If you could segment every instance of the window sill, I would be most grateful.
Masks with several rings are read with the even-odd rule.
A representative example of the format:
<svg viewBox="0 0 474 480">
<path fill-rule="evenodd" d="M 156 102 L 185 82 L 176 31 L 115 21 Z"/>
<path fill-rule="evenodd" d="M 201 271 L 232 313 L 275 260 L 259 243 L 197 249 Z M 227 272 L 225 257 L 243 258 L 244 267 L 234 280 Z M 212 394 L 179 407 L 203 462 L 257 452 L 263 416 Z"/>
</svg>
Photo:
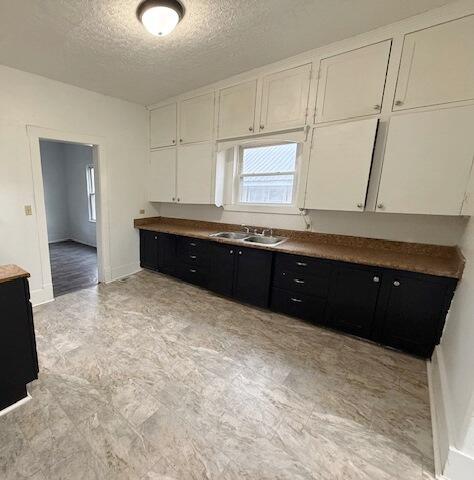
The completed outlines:
<svg viewBox="0 0 474 480">
<path fill-rule="evenodd" d="M 241 212 L 264 213 L 276 214 L 291 215 L 300 215 L 300 209 L 293 205 L 271 205 L 249 204 L 227 204 L 223 206 L 224 210 L 230 211 Z"/>
</svg>

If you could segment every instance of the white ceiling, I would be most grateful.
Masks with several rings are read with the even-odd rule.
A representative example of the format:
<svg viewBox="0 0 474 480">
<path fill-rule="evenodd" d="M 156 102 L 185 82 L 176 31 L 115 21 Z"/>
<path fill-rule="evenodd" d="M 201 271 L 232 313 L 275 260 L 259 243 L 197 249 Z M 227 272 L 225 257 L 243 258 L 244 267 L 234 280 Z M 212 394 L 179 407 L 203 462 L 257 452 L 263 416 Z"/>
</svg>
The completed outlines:
<svg viewBox="0 0 474 480">
<path fill-rule="evenodd" d="M 158 38 L 149 34 L 136 19 L 135 12 L 139 0 L 0 0 L 0 63 L 95 91 L 144 104 L 150 104 L 166 98 L 286 57 L 397 21 L 450 2 L 450 0 L 183 0 L 186 10 L 185 18 L 168 37 Z"/>
</svg>

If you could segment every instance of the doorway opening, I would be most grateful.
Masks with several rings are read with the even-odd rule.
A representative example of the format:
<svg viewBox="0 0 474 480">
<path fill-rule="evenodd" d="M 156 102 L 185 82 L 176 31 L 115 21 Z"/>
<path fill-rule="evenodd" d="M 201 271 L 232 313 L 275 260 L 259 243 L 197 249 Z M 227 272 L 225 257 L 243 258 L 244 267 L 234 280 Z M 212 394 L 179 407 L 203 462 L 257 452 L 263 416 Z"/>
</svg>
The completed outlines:
<svg viewBox="0 0 474 480">
<path fill-rule="evenodd" d="M 40 138 L 40 151 L 49 253 L 54 297 L 77 290 L 90 287 L 98 283 L 97 239 L 96 171 L 94 145 L 58 141 Z"/>
</svg>

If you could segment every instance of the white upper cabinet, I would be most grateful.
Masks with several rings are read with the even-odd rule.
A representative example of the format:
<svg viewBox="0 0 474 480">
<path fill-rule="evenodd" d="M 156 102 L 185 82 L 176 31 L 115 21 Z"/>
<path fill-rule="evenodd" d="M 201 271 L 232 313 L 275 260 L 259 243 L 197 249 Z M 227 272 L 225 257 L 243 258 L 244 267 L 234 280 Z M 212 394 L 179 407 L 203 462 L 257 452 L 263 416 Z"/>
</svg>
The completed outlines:
<svg viewBox="0 0 474 480">
<path fill-rule="evenodd" d="M 179 120 L 179 140 L 180 144 L 184 144 L 205 141 L 210 141 L 213 133 L 214 107 L 214 92 L 184 100 L 180 103 Z"/>
<path fill-rule="evenodd" d="M 214 159 L 213 156 L 213 144 L 210 142 L 196 144 L 183 146 L 178 148 L 177 173 L 177 200 L 180 203 L 197 204 L 210 204 L 213 192 L 212 184 Z"/>
<path fill-rule="evenodd" d="M 176 148 L 166 148 L 161 150 L 157 150 L 150 153 L 150 168 L 148 178 L 148 201 L 155 202 L 174 202 L 176 189 Z"/>
<path fill-rule="evenodd" d="M 218 138 L 229 138 L 233 137 L 246 136 L 254 132 L 254 128 L 257 80 L 254 80 L 220 90 L 219 95 L 219 105 Z"/>
<path fill-rule="evenodd" d="M 174 145 L 176 144 L 177 136 L 177 106 L 175 102 L 155 109 L 150 111 L 150 148 L 157 148 Z"/>
<path fill-rule="evenodd" d="M 474 14 L 460 19 L 411 33 L 405 36 L 393 110 L 403 109 L 474 99 Z"/>
<path fill-rule="evenodd" d="M 381 108 L 391 45 L 391 40 L 371 45 L 321 60 L 320 67 L 315 122 L 319 123 L 370 115 L 379 113 Z"/>
<path fill-rule="evenodd" d="M 305 208 L 312 209 L 355 211 L 364 211 L 368 183 L 378 123 L 378 119 L 371 118 L 357 121 L 314 128 L 305 199 Z"/>
<path fill-rule="evenodd" d="M 269 132 L 305 126 L 311 73 L 311 64 L 306 64 L 301 66 L 278 72 L 264 77 L 263 82 L 262 100 L 259 129 L 260 132 Z"/>
<path fill-rule="evenodd" d="M 420 214 L 460 215 L 473 161 L 474 151 L 474 106 L 470 106 L 393 116 L 390 121 L 377 203 L 377 211 Z"/>
</svg>

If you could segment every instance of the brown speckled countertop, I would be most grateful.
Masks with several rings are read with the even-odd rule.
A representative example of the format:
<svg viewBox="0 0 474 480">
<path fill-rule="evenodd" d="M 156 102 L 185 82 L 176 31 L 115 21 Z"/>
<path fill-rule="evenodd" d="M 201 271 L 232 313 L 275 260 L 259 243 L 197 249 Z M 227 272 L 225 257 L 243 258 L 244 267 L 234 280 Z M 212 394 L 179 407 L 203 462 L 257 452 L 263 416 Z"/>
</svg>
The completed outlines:
<svg viewBox="0 0 474 480">
<path fill-rule="evenodd" d="M 15 279 L 25 277 L 25 278 L 30 276 L 30 274 L 21 268 L 16 265 L 12 264 L 6 265 L 0 265 L 0 283 L 4 283 Z"/>
<path fill-rule="evenodd" d="M 240 241 L 212 237 L 208 235 L 222 231 L 240 231 L 241 227 L 237 225 L 160 217 L 154 217 L 134 220 L 134 226 L 140 229 L 204 239 L 222 243 L 235 244 L 248 247 L 320 258 L 429 274 L 437 276 L 456 278 L 461 278 L 464 266 L 464 258 L 458 247 L 453 247 L 414 243 L 392 241 L 349 236 L 300 231 L 273 229 L 274 235 L 289 237 L 287 241 L 277 246 L 246 244 Z"/>
</svg>

